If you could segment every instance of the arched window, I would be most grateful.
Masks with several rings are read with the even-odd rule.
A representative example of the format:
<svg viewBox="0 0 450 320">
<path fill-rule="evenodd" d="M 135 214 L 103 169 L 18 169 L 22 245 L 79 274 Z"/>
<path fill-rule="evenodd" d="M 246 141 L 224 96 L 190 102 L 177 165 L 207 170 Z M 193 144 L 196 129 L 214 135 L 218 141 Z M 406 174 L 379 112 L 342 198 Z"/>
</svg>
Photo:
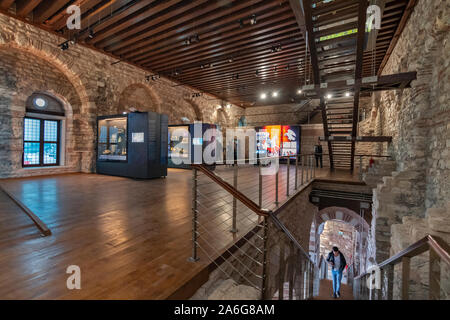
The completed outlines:
<svg viewBox="0 0 450 320">
<path fill-rule="evenodd" d="M 61 102 L 53 97 L 44 93 L 35 93 L 27 99 L 26 106 L 26 115 L 24 119 L 23 151 L 23 167 L 33 167 L 56 166 L 61 165 L 61 141 L 62 123 L 65 115 L 63 106 Z"/>
</svg>

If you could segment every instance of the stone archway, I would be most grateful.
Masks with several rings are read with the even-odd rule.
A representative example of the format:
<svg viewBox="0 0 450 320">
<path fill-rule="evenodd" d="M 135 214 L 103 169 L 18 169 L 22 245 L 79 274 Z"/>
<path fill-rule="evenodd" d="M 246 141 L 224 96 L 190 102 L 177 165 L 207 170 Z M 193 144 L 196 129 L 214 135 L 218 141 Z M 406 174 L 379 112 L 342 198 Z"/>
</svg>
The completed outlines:
<svg viewBox="0 0 450 320">
<path fill-rule="evenodd" d="M 201 111 L 200 108 L 197 103 L 190 99 L 186 99 L 185 97 L 185 102 L 190 105 L 193 110 L 195 114 L 196 119 L 193 120 L 199 121 L 203 121 L 203 116 Z"/>
<path fill-rule="evenodd" d="M 365 269 L 370 264 L 370 260 L 373 255 L 373 245 L 370 230 L 370 226 L 366 219 L 364 219 L 354 211 L 344 207 L 327 207 L 318 212 L 311 227 L 310 240 L 310 254 L 316 257 L 317 261 L 320 257 L 320 237 L 327 221 L 337 221 L 345 223 L 353 227 L 356 231 L 356 250 L 354 260 L 357 266 L 357 270 Z"/>
<path fill-rule="evenodd" d="M 118 113 L 134 111 L 141 111 L 139 112 L 151 111 L 161 113 L 161 102 L 159 98 L 148 85 L 141 83 L 135 83 L 130 85 L 123 89 L 118 102 L 117 109 L 116 107 Z"/>
<path fill-rule="evenodd" d="M 9 110 L 4 110 L 12 120 L 15 126 L 10 129 L 16 139 L 11 141 L 10 147 L 13 151 L 9 153 L 9 165 L 14 169 L 7 171 L 12 176 L 17 176 L 39 174 L 38 171 L 29 170 L 25 171 L 21 169 L 19 156 L 21 148 L 17 149 L 14 141 L 20 141 L 23 133 L 23 118 L 25 114 L 25 105 L 28 97 L 37 92 L 45 93 L 59 100 L 64 107 L 66 116 L 65 121 L 65 131 L 66 151 L 66 165 L 53 171 L 70 172 L 78 171 L 91 172 L 94 167 L 94 150 L 95 131 L 94 127 L 95 119 L 95 105 L 91 103 L 86 88 L 77 73 L 70 69 L 68 61 L 62 61 L 52 49 L 47 46 L 42 49 L 38 43 L 23 38 L 19 40 L 0 32 L 0 53 L 6 57 L 16 56 L 17 61 L 24 61 L 20 67 L 26 67 L 28 61 L 33 61 L 47 68 L 39 78 L 43 81 L 36 81 L 32 77 L 28 78 L 25 71 L 20 72 L 11 65 L 11 70 L 5 73 L 5 77 L 11 78 L 4 85 L 12 88 L 1 93 L 8 103 L 4 106 Z M 60 80 L 51 81 L 47 80 L 53 76 Z M 75 138 L 75 132 L 84 139 Z M 80 128 L 85 129 L 82 133 Z"/>
</svg>

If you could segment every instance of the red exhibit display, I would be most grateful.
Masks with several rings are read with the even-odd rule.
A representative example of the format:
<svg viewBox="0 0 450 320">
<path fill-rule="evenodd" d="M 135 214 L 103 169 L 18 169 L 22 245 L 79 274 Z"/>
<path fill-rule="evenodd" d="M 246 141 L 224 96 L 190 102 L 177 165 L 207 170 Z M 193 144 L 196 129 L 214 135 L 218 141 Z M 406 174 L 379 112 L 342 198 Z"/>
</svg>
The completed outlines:
<svg viewBox="0 0 450 320">
<path fill-rule="evenodd" d="M 273 125 L 256 128 L 257 132 L 257 152 L 260 158 L 267 157 L 273 157 L 295 155 L 299 153 L 300 147 L 300 129 L 298 126 L 284 125 L 285 126 L 277 125 Z"/>
</svg>

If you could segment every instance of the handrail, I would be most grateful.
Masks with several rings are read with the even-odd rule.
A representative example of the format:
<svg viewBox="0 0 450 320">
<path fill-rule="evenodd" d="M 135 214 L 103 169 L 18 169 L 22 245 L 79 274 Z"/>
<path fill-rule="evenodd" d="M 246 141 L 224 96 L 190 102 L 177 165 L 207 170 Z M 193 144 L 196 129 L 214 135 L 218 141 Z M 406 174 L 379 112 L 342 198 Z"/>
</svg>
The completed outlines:
<svg viewBox="0 0 450 320">
<path fill-rule="evenodd" d="M 305 255 L 308 261 L 315 265 L 314 261 L 310 258 L 309 254 L 305 251 L 301 245 L 284 225 L 276 216 L 273 212 L 269 213 L 271 219 L 278 228 L 281 229 L 297 248 L 298 249 Z"/>
<path fill-rule="evenodd" d="M 428 235 L 397 254 L 377 265 L 380 268 L 384 267 L 388 265 L 400 263 L 404 257 L 411 258 L 421 254 L 427 251 L 432 248 L 439 257 L 450 266 L 450 247 L 440 238 L 432 235 Z M 367 272 L 355 278 L 355 279 L 359 279 L 370 274 Z"/>
<path fill-rule="evenodd" d="M 308 154 L 296 154 L 284 156 L 270 157 L 260 157 L 240 159 L 232 159 L 233 163 L 252 161 L 270 160 L 279 159 L 285 159 L 298 157 L 307 156 L 311 156 L 315 155 L 314 153 L 310 153 Z M 228 165 L 227 160 L 226 160 L 222 162 L 216 162 L 213 164 L 211 165 Z M 325 155 L 327 154 L 322 154 Z M 197 165 L 199 164 L 198 162 Z"/>
<path fill-rule="evenodd" d="M 254 202 L 247 197 L 242 193 L 227 182 L 213 173 L 202 165 L 196 164 L 191 165 L 197 169 L 201 171 L 211 179 L 231 194 L 235 198 L 241 202 L 251 210 L 260 216 L 269 216 L 270 210 L 265 209 L 261 208 Z"/>
</svg>

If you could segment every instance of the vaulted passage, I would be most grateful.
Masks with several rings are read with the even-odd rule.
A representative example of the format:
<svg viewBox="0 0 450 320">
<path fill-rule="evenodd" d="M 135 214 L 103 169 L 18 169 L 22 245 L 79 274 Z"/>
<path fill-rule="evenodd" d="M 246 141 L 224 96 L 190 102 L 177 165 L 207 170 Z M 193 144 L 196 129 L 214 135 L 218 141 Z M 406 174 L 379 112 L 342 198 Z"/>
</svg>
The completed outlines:
<svg viewBox="0 0 450 320">
<path fill-rule="evenodd" d="M 450 138 L 449 75 L 450 11 L 446 0 L 310 0 L 168 1 L 96 0 L 82 1 L 0 0 L 0 299 L 105 299 L 278 300 L 448 300 L 450 296 Z"/>
</svg>

